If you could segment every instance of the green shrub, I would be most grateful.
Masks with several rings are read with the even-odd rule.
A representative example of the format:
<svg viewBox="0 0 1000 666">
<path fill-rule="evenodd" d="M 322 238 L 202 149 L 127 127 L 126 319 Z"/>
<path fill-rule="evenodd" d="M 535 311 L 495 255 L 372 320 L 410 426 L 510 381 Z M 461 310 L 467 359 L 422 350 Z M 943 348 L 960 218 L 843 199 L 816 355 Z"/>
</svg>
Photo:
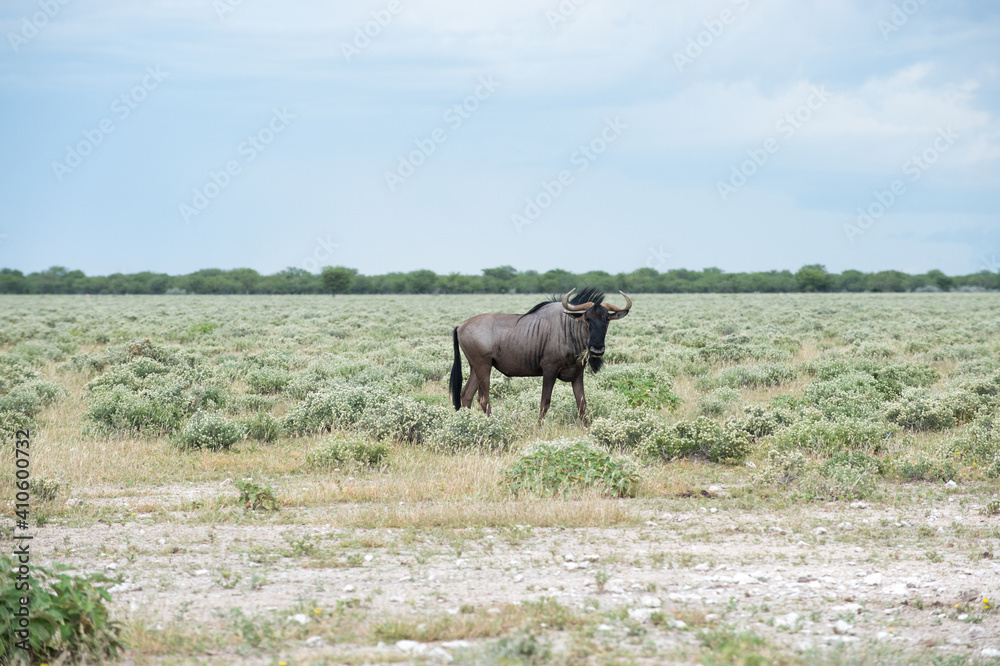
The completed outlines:
<svg viewBox="0 0 1000 666">
<path fill-rule="evenodd" d="M 252 478 L 248 478 L 233 483 L 239 492 L 238 502 L 245 510 L 252 511 L 260 510 L 269 511 L 278 511 L 280 506 L 273 489 L 269 484 L 262 484 L 254 482 Z"/>
<path fill-rule="evenodd" d="M 747 432 L 737 427 L 733 422 L 723 423 L 701 416 L 691 421 L 679 421 L 664 431 L 655 435 L 640 451 L 646 456 L 668 460 L 681 457 L 700 456 L 714 462 L 738 462 L 744 459 L 751 449 L 753 439 Z"/>
<path fill-rule="evenodd" d="M 154 365 L 158 368 L 164 367 L 160 362 L 143 357 L 138 357 L 115 366 L 86 385 L 88 405 L 87 419 L 100 433 L 115 434 L 169 434 L 179 429 L 185 417 L 201 410 L 213 410 L 224 406 L 228 400 L 228 391 L 216 378 L 210 368 L 190 368 L 179 365 L 170 366 L 169 372 L 152 372 Z"/>
<path fill-rule="evenodd" d="M 765 461 L 761 466 L 759 471 L 754 480 L 755 485 L 782 488 L 788 487 L 799 481 L 807 472 L 807 460 L 805 455 L 799 451 L 794 450 L 784 451 L 770 450 Z"/>
<path fill-rule="evenodd" d="M 278 393 L 285 389 L 291 382 L 293 378 L 291 373 L 282 369 L 271 367 L 264 367 L 247 372 L 245 380 L 248 386 L 252 392 L 259 394 L 269 394 Z"/>
<path fill-rule="evenodd" d="M 57 564 L 52 570 L 32 562 L 30 569 L 30 613 L 27 630 L 28 655 L 31 663 L 59 662 L 62 654 L 66 652 L 73 663 L 93 660 L 99 663 L 114 659 L 123 648 L 119 626 L 109 618 L 108 604 L 111 595 L 101 586 L 114 581 L 101 574 L 71 576 L 65 572 L 68 568 Z M 0 596 L 5 611 L 0 614 L 0 663 L 16 663 L 19 654 L 25 654 L 16 646 L 24 637 L 15 632 L 23 630 L 14 614 L 20 607 L 20 598 L 27 593 L 18 589 L 19 564 L 6 554 L 0 554 Z"/>
<path fill-rule="evenodd" d="M 791 365 L 781 363 L 779 364 L 748 366 L 733 366 L 722 369 L 714 379 L 706 381 L 698 387 L 708 388 L 717 387 L 740 388 L 756 388 L 780 386 L 795 380 L 798 373 Z"/>
<path fill-rule="evenodd" d="M 715 389 L 703 396 L 699 402 L 699 413 L 704 416 L 722 416 L 728 411 L 737 403 L 741 401 L 742 397 L 740 391 L 730 388 L 723 387 Z"/>
<path fill-rule="evenodd" d="M 595 376 L 595 382 L 598 387 L 611 390 L 623 397 L 629 407 L 647 407 L 653 410 L 663 408 L 672 411 L 681 403 L 681 399 L 674 393 L 672 379 L 663 373 L 652 368 L 631 364 L 607 365 L 600 374 Z"/>
<path fill-rule="evenodd" d="M 563 440 L 537 442 L 526 449 L 516 463 L 505 471 L 502 482 L 515 496 L 521 493 L 533 493 L 547 496 L 567 493 L 573 489 L 596 488 L 606 495 L 618 497 L 635 497 L 640 477 L 633 461 L 624 458 L 614 459 L 603 447 L 581 440 Z"/>
<path fill-rule="evenodd" d="M 281 421 L 267 412 L 259 412 L 240 419 L 240 421 L 248 439 L 270 443 L 277 440 L 280 435 L 282 427 Z"/>
<path fill-rule="evenodd" d="M 14 412 L 0 412 L 0 444 L 0 448 L 7 449 L 14 449 L 18 431 L 30 431 L 34 429 L 35 423 L 32 418 L 23 414 Z"/>
<path fill-rule="evenodd" d="M 431 406 L 406 396 L 398 396 L 389 399 L 384 403 L 368 406 L 358 419 L 357 426 L 377 440 L 388 439 L 394 441 L 419 444 L 430 438 L 443 421 L 454 411 L 442 406 Z"/>
<path fill-rule="evenodd" d="M 880 407 L 886 398 L 879 389 L 877 382 L 869 373 L 851 372 L 836 377 L 831 380 L 816 382 L 806 387 L 803 396 L 804 400 L 818 409 L 829 419 L 858 418 L 878 419 Z"/>
<path fill-rule="evenodd" d="M 967 429 L 963 437 L 953 440 L 949 440 L 941 452 L 941 456 L 956 460 L 964 464 L 975 464 L 979 466 L 989 466 L 1000 453 L 1000 414 L 995 414 L 987 410 L 982 410 Z"/>
<path fill-rule="evenodd" d="M 770 409 L 759 405 L 744 406 L 743 414 L 731 420 L 732 426 L 744 431 L 754 440 L 771 435 L 794 422 L 797 416 L 791 410 L 779 408 Z"/>
<path fill-rule="evenodd" d="M 881 452 L 895 432 L 895 428 L 884 422 L 853 418 L 846 418 L 837 422 L 826 421 L 815 414 L 811 417 L 807 417 L 777 432 L 769 441 L 774 448 L 784 450 L 804 450 L 828 454 L 832 454 L 845 450 L 865 451 L 875 453 Z"/>
<path fill-rule="evenodd" d="M 643 410 L 623 410 L 619 413 L 594 420 L 590 429 L 591 434 L 597 442 L 606 447 L 626 451 L 630 451 L 638 449 L 645 445 L 657 432 L 662 431 L 664 427 L 661 421 L 653 413 Z"/>
<path fill-rule="evenodd" d="M 389 453 L 389 446 L 381 442 L 370 442 L 360 439 L 342 439 L 338 438 L 324 442 L 316 447 L 307 457 L 308 464 L 314 467 L 325 468 L 343 467 L 353 463 L 367 467 L 381 467 L 386 463 Z"/>
<path fill-rule="evenodd" d="M 881 470 L 881 463 L 875 459 L 860 453 L 848 453 L 834 456 L 822 466 L 811 490 L 816 497 L 845 500 L 867 498 L 874 493 Z"/>
<path fill-rule="evenodd" d="M 903 391 L 899 400 L 889 405 L 886 410 L 886 415 L 889 420 L 903 427 L 924 431 L 938 431 L 953 427 L 957 423 L 952 407 L 942 395 L 933 393 L 927 389 L 907 387 Z"/>
<path fill-rule="evenodd" d="M 176 442 L 178 447 L 186 449 L 200 449 L 217 450 L 226 449 L 245 438 L 247 434 L 242 423 L 228 420 L 216 414 L 205 412 L 198 412 L 190 419 L 181 432 Z"/>
<path fill-rule="evenodd" d="M 352 386 L 339 382 L 330 384 L 322 390 L 308 395 L 303 401 L 289 409 L 285 416 L 285 427 L 294 434 L 307 434 L 328 431 L 335 427 L 344 428 L 354 425 L 369 408 L 378 409 L 390 401 L 392 395 L 381 387 Z"/>
<path fill-rule="evenodd" d="M 274 397 L 254 394 L 245 394 L 227 402 L 227 411 L 233 415 L 249 412 L 266 412 L 270 410 L 278 403 Z"/>
<path fill-rule="evenodd" d="M 33 475 L 30 479 L 30 492 L 32 500 L 40 502 L 52 502 L 56 499 L 62 484 L 56 480 L 37 475 Z"/>
<path fill-rule="evenodd" d="M 516 436 L 514 421 L 508 416 L 495 412 L 489 417 L 481 412 L 463 408 L 452 412 L 446 417 L 428 442 L 429 447 L 436 451 L 455 452 L 474 450 L 485 451 L 505 451 L 510 447 Z"/>
<path fill-rule="evenodd" d="M 898 465 L 898 471 L 901 478 L 908 481 L 946 481 L 954 479 L 957 474 L 957 469 L 952 463 L 922 456 L 915 458 L 909 458 Z"/>
<path fill-rule="evenodd" d="M 136 433 L 157 435 L 171 433 L 179 428 L 184 417 L 183 397 L 177 387 L 163 387 L 158 391 L 148 391 L 134 392 L 123 386 L 116 386 L 109 389 L 93 392 L 86 416 L 102 433 Z"/>
</svg>

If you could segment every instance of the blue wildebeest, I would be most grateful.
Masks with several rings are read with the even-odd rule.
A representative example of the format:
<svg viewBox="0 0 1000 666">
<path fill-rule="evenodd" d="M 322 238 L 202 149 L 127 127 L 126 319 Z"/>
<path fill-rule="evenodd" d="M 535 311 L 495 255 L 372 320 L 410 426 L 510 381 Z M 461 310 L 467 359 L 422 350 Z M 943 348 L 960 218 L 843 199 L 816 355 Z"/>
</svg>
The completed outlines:
<svg viewBox="0 0 1000 666">
<path fill-rule="evenodd" d="M 550 406 L 552 392 L 556 379 L 572 383 L 580 419 L 585 422 L 586 401 L 584 394 L 583 377 L 586 364 L 596 373 L 602 366 L 608 322 L 625 317 L 633 304 L 628 296 L 619 291 L 626 301 L 625 308 L 620 308 L 603 301 L 604 293 L 592 288 L 586 288 L 571 301 L 572 290 L 559 301 L 556 297 L 538 304 L 524 314 L 482 314 L 471 317 L 453 330 L 454 360 L 449 387 L 455 409 L 470 407 L 478 390 L 480 406 L 488 416 L 491 412 L 489 398 L 490 374 L 494 367 L 507 377 L 541 376 L 543 380 L 539 421 L 543 419 Z M 463 389 L 460 347 L 470 365 L 470 377 Z"/>
</svg>

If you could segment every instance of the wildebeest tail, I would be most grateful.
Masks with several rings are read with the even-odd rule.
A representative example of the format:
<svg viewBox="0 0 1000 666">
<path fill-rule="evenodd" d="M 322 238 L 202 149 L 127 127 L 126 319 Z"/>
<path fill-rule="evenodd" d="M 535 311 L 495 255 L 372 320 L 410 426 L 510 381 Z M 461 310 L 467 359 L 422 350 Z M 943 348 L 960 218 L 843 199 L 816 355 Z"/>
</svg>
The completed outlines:
<svg viewBox="0 0 1000 666">
<path fill-rule="evenodd" d="M 454 363 L 451 372 L 449 385 L 449 389 L 455 409 L 458 410 L 461 408 L 461 395 L 463 379 L 461 358 L 457 330 L 457 326 L 453 331 L 454 353 Z"/>
</svg>

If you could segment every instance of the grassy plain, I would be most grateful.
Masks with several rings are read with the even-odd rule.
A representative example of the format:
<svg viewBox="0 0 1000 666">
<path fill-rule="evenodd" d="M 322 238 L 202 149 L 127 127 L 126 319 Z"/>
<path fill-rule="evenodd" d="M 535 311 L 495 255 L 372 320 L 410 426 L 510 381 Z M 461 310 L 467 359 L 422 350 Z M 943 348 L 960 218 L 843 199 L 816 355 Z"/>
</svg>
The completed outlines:
<svg viewBox="0 0 1000 666">
<path fill-rule="evenodd" d="M 458 663 L 993 663 L 1000 630 L 990 599 L 1000 593 L 1000 570 L 992 559 L 1000 544 L 1000 297 L 994 294 L 639 296 L 629 317 L 610 326 L 605 369 L 585 379 L 592 426 L 579 424 L 570 387 L 559 382 L 545 424 L 536 424 L 541 379 L 493 379 L 494 418 L 450 408 L 451 327 L 479 312 L 525 312 L 539 296 L 221 297 L 0 297 L 2 364 L 0 419 L 5 428 L 33 425 L 31 474 L 40 484 L 33 513 L 41 559 L 117 576 L 112 608 L 126 642 L 125 663 Z M 508 474 L 539 441 L 584 442 L 596 482 L 547 456 L 538 486 L 513 493 Z M 13 515 L 14 456 L 5 446 L 0 466 L 6 513 Z M 632 485 L 601 485 L 612 469 L 636 475 Z"/>
</svg>

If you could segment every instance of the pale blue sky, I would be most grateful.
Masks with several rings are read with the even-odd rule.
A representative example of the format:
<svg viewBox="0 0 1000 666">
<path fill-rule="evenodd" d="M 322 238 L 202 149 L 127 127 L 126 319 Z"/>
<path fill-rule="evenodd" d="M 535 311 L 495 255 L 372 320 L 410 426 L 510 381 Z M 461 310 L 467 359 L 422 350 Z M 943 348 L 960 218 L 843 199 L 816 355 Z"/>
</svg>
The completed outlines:
<svg viewBox="0 0 1000 666">
<path fill-rule="evenodd" d="M 7 0 L 0 11 L 0 133 L 3 210 L 0 220 L 0 265 L 32 272 L 56 264 L 95 274 L 152 270 L 172 273 L 249 266 L 268 274 L 284 268 L 344 264 L 370 274 L 428 268 L 443 273 L 510 264 L 518 269 L 618 270 L 719 267 L 729 271 L 781 269 L 822 262 L 832 269 L 974 272 L 997 267 L 1000 247 L 1000 8 L 994 2 L 891 2 L 725 0 L 669 2 L 634 0 L 513 0 L 484 7 L 452 0 L 334 2 L 242 0 Z"/>
</svg>

